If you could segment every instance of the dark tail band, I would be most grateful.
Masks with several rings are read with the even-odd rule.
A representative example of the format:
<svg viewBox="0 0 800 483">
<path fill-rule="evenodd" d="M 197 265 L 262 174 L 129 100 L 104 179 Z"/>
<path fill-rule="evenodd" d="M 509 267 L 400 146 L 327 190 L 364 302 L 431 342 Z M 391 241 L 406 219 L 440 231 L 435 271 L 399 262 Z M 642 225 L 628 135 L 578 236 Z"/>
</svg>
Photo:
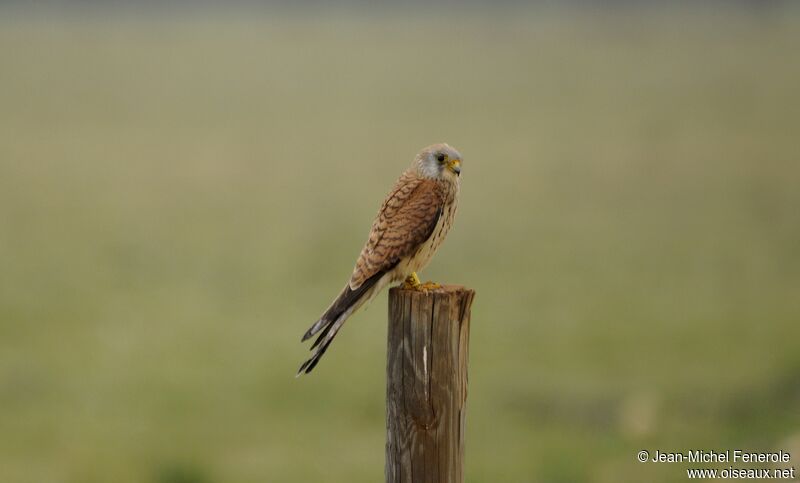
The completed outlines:
<svg viewBox="0 0 800 483">
<path fill-rule="evenodd" d="M 306 332 L 302 338 L 304 342 L 318 333 L 318 337 L 309 349 L 314 350 L 313 356 L 303 363 L 298 371 L 297 376 L 309 373 L 313 370 L 346 320 L 358 308 L 375 285 L 387 271 L 382 271 L 375 274 L 364 282 L 356 290 L 351 290 L 348 284 L 324 314 Z"/>
</svg>

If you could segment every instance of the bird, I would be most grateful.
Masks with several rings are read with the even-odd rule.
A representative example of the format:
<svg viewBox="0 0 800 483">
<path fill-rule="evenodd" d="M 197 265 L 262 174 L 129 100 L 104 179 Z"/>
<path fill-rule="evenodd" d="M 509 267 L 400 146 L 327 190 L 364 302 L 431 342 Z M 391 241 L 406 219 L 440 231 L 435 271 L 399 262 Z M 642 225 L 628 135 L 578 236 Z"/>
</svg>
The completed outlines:
<svg viewBox="0 0 800 483">
<path fill-rule="evenodd" d="M 348 318 L 363 305 L 377 295 L 385 286 L 402 280 L 404 289 L 427 292 L 442 287 L 434 282 L 421 283 L 417 273 L 427 266 L 452 226 L 458 204 L 462 156 L 458 151 L 444 142 L 423 148 L 415 157 L 409 168 L 402 173 L 383 202 L 373 223 L 368 237 L 349 279 L 339 294 L 321 316 L 302 336 L 302 343 L 318 334 L 310 349 L 314 354 L 300 366 L 296 376 L 310 373 L 316 366 Z"/>
</svg>

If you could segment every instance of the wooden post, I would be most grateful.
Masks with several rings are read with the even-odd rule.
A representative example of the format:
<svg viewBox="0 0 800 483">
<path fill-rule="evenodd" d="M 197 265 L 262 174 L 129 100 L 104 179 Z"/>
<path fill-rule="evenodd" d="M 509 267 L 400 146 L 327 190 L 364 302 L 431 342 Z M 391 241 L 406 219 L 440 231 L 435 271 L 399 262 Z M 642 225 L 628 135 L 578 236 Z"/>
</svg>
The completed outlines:
<svg viewBox="0 0 800 483">
<path fill-rule="evenodd" d="M 470 309 L 474 296 L 473 290 L 458 286 L 445 286 L 429 293 L 392 288 L 389 293 L 389 319 L 387 365 L 387 430 L 385 482 L 392 483 L 462 483 L 464 479 L 463 465 Z"/>
</svg>

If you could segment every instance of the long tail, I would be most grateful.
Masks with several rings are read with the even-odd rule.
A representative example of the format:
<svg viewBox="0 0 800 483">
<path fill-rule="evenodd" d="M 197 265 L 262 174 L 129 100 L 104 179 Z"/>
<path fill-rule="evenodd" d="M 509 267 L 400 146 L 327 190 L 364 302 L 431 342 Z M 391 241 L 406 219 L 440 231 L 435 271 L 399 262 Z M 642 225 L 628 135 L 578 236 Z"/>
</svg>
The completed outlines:
<svg viewBox="0 0 800 483">
<path fill-rule="evenodd" d="M 319 335 L 310 348 L 313 352 L 312 356 L 301 365 L 297 373 L 298 378 L 303 373 L 310 373 L 317 364 L 347 319 L 362 305 L 376 293 L 376 285 L 386 272 L 382 270 L 365 281 L 356 290 L 351 290 L 348 284 L 321 317 L 307 331 L 302 338 L 304 342 L 318 333 Z"/>
</svg>

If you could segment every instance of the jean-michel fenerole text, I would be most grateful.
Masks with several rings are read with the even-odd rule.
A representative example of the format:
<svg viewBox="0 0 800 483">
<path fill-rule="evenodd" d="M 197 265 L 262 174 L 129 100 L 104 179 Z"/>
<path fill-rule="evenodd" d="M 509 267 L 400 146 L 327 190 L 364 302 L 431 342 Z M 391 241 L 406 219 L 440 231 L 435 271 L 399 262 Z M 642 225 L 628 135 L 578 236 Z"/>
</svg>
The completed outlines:
<svg viewBox="0 0 800 483">
<path fill-rule="evenodd" d="M 734 450 L 726 450 L 717 452 L 712 450 L 692 450 L 685 452 L 664 452 L 656 450 L 652 458 L 652 462 L 691 462 L 710 463 L 714 462 L 737 463 L 774 463 L 789 462 L 791 458 L 791 454 L 785 451 L 771 452 L 752 452 L 736 449 Z"/>
</svg>

